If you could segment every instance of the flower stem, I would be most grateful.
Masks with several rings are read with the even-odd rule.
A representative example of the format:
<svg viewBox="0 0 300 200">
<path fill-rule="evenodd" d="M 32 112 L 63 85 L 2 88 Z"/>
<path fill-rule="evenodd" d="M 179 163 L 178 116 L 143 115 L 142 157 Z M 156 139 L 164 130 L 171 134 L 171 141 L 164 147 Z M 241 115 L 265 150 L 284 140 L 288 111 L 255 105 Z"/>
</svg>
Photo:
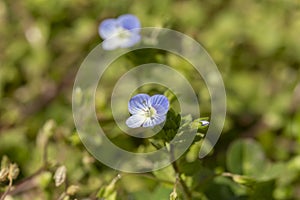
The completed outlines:
<svg viewBox="0 0 300 200">
<path fill-rule="evenodd" d="M 172 167 L 176 174 L 176 177 L 181 187 L 186 198 L 184 199 L 191 200 L 192 198 L 192 194 L 188 187 L 182 178 L 181 175 L 179 168 L 176 161 L 174 157 L 174 151 L 173 146 L 174 145 L 170 144 L 170 149 L 171 161 L 173 161 L 172 163 Z"/>
</svg>

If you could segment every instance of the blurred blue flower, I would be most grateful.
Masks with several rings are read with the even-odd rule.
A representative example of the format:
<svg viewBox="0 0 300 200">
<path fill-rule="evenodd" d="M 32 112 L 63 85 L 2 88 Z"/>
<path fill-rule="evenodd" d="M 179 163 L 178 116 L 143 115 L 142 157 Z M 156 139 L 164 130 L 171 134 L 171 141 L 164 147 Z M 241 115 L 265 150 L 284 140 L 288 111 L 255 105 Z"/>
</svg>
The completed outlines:
<svg viewBox="0 0 300 200">
<path fill-rule="evenodd" d="M 128 106 L 129 111 L 132 115 L 126 121 L 126 125 L 131 128 L 144 127 L 152 127 L 156 125 L 160 124 L 166 120 L 166 115 L 169 109 L 169 102 L 167 98 L 163 95 L 155 95 L 150 97 L 149 95 L 145 94 L 138 94 L 130 99 Z"/>
<path fill-rule="evenodd" d="M 104 20 L 99 26 L 98 30 L 100 35 L 104 40 L 102 44 L 103 49 L 108 50 L 113 50 L 117 48 L 125 48 L 130 47 L 134 45 L 140 41 L 141 37 L 139 33 L 140 31 L 140 23 L 139 19 L 135 16 L 130 14 L 120 15 L 117 19 L 112 19 L 112 18 Z"/>
</svg>

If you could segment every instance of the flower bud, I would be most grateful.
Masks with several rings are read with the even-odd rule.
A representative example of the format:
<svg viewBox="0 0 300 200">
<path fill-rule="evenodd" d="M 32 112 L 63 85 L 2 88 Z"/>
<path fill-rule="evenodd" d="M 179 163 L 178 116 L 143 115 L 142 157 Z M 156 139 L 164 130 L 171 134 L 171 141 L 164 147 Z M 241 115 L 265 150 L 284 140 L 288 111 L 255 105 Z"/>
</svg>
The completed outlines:
<svg viewBox="0 0 300 200">
<path fill-rule="evenodd" d="M 57 187 L 58 187 L 65 182 L 66 176 L 66 167 L 63 165 L 58 168 L 57 169 L 54 175 L 55 185 Z"/>
<path fill-rule="evenodd" d="M 8 168 L 4 167 L 6 168 L 2 168 L 0 172 L 0 182 L 5 182 L 3 181 L 7 180 L 8 175 L 9 171 Z"/>
<path fill-rule="evenodd" d="M 14 163 L 9 165 L 9 169 L 8 178 L 12 180 L 17 178 L 19 174 L 20 171 L 18 165 Z"/>
<path fill-rule="evenodd" d="M 75 195 L 78 191 L 79 190 L 79 186 L 75 185 L 72 185 L 68 187 L 66 191 L 66 194 L 71 196 Z"/>
<path fill-rule="evenodd" d="M 176 191 L 175 190 L 170 194 L 170 198 L 168 199 L 173 200 L 177 200 L 178 199 L 178 195 Z"/>
</svg>

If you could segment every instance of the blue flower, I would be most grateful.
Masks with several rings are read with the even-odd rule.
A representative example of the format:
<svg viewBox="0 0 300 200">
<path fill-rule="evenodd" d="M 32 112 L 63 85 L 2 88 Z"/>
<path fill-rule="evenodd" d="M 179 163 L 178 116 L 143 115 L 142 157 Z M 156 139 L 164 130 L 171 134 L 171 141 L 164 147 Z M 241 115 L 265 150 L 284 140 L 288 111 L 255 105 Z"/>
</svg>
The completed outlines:
<svg viewBox="0 0 300 200">
<path fill-rule="evenodd" d="M 129 117 L 126 121 L 126 125 L 131 128 L 144 127 L 152 127 L 156 125 L 160 124 L 166 120 L 166 115 L 168 111 L 169 107 L 169 102 L 167 98 L 163 95 L 155 95 L 150 97 L 149 95 L 145 94 L 139 94 L 131 98 L 128 104 L 128 110 L 133 115 Z"/>
<path fill-rule="evenodd" d="M 130 14 L 120 15 L 117 19 L 112 19 L 112 18 L 104 20 L 99 26 L 98 30 L 100 35 L 104 40 L 102 44 L 103 49 L 108 50 L 113 50 L 117 48 L 125 48 L 133 46 L 141 40 L 141 37 L 139 33 L 140 31 L 140 23 L 139 19 L 135 16 Z"/>
</svg>

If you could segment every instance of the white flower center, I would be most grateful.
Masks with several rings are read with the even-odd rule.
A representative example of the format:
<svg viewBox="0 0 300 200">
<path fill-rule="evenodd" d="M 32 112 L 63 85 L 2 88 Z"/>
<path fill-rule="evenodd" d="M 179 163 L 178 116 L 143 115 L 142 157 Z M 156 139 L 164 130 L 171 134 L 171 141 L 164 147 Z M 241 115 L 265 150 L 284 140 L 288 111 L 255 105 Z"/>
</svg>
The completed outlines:
<svg viewBox="0 0 300 200">
<path fill-rule="evenodd" d="M 118 27 L 118 31 L 117 36 L 122 39 L 126 39 L 130 37 L 131 34 L 130 31 L 121 27 Z"/>
<path fill-rule="evenodd" d="M 152 107 L 148 107 L 148 110 L 146 110 L 145 116 L 149 118 L 153 118 L 156 114 L 157 113 L 155 109 Z"/>
</svg>

